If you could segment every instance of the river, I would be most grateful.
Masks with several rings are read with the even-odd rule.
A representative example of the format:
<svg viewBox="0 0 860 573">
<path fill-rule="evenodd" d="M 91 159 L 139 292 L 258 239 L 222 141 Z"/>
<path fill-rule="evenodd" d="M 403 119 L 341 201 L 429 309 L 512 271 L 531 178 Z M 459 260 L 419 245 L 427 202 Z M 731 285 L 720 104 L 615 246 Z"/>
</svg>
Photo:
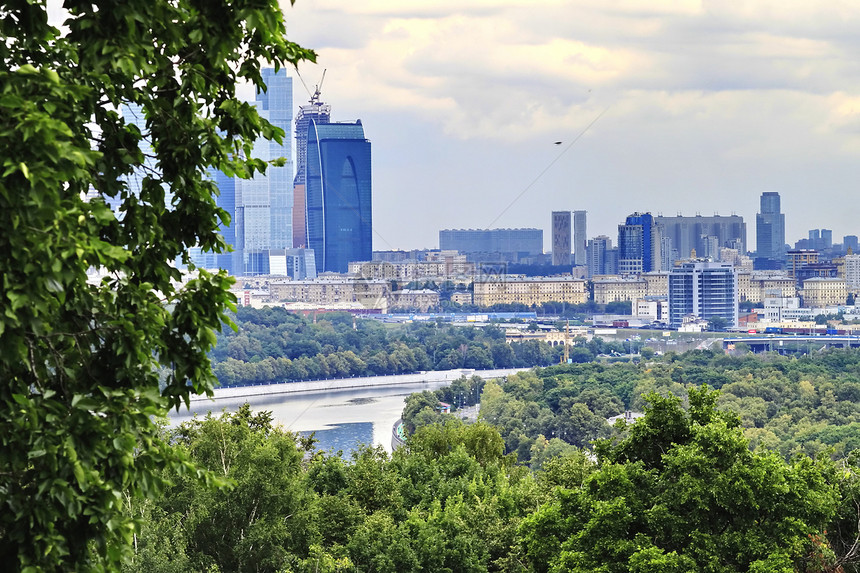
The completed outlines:
<svg viewBox="0 0 860 573">
<path fill-rule="evenodd" d="M 450 384 L 450 380 L 375 387 L 309 391 L 286 394 L 273 394 L 236 398 L 219 398 L 209 401 L 196 401 L 191 403 L 191 409 L 171 413 L 171 423 L 178 424 L 195 416 L 205 416 L 207 412 L 234 411 L 247 401 L 254 410 L 267 410 L 272 412 L 275 421 L 286 429 L 307 435 L 314 431 L 317 441 L 317 448 L 326 451 L 342 451 L 346 457 L 361 444 L 381 445 L 390 453 L 392 427 L 401 415 L 407 395 L 425 390 L 434 390 Z"/>
</svg>

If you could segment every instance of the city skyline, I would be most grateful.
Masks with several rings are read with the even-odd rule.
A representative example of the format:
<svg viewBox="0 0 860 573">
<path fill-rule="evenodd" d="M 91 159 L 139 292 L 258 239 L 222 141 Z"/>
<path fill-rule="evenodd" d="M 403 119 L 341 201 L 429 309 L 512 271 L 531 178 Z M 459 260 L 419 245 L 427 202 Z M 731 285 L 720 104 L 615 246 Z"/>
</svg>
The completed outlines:
<svg viewBox="0 0 860 573">
<path fill-rule="evenodd" d="M 340 118 L 363 118 L 374 143 L 374 203 L 375 249 L 436 247 L 439 228 L 549 228 L 547 212 L 575 208 L 589 212 L 589 237 L 612 235 L 620 219 L 632 211 L 649 211 L 656 216 L 741 215 L 752 229 L 762 192 L 779 192 L 786 221 L 786 242 L 793 244 L 813 228 L 832 228 L 835 242 L 858 233 L 850 210 L 837 207 L 850 196 L 860 168 L 860 104 L 860 71 L 852 63 L 860 6 L 832 10 L 805 4 L 700 5 L 694 2 L 631 4 L 486 1 L 466 5 L 439 1 L 418 6 L 380 0 L 364 3 L 327 0 L 321 3 L 283 3 L 290 37 L 318 52 L 318 64 L 299 68 L 309 85 L 328 69 L 323 97 L 338 108 Z M 411 213 L 421 204 L 421 216 L 405 226 L 403 214 Z M 545 251 L 550 251 L 550 232 L 546 232 Z M 757 248 L 750 232 L 748 250 Z"/>
</svg>

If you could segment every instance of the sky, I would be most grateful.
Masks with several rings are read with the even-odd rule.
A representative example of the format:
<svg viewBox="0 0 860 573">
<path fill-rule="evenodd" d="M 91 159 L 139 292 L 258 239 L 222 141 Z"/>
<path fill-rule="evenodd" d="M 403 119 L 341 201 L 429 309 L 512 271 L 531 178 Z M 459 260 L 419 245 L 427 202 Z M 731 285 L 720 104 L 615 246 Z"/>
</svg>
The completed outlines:
<svg viewBox="0 0 860 573">
<path fill-rule="evenodd" d="M 835 0 L 821 4 L 802 0 L 721 1 L 615 0 L 297 0 L 294 6 L 282 0 L 289 38 L 317 52 L 318 64 L 301 64 L 298 71 L 311 88 L 327 69 L 322 91 L 336 121 L 362 120 L 373 152 L 374 249 L 438 248 L 438 230 L 449 228 L 542 227 L 548 250 L 551 210 L 587 210 L 589 238 L 601 234 L 617 237 L 617 225 L 634 210 L 667 215 L 743 215 L 750 249 L 755 247 L 755 216 L 762 191 L 779 191 L 786 220 L 786 241 L 792 244 L 813 228 L 832 228 L 835 243 L 847 234 L 860 234 L 855 197 L 860 167 L 860 3 Z M 297 77 L 293 82 L 296 107 L 308 98 Z"/>
</svg>

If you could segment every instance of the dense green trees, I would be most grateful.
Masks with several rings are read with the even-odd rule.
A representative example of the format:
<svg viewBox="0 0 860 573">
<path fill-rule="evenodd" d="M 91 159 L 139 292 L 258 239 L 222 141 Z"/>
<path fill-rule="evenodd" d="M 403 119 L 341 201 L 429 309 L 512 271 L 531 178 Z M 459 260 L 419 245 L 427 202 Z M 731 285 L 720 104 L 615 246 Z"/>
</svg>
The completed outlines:
<svg viewBox="0 0 860 573">
<path fill-rule="evenodd" d="M 274 427 L 267 412 L 254 414 L 247 408 L 187 423 L 169 431 L 169 441 L 198 465 L 230 484 L 230 490 L 215 492 L 170 467 L 162 476 L 170 482 L 162 500 L 128 504 L 128 510 L 142 525 L 127 571 L 316 572 L 502 571 L 507 572 L 715 572 L 856 573 L 856 545 L 860 485 L 856 460 L 813 459 L 801 453 L 787 461 L 773 451 L 751 450 L 737 416 L 719 409 L 719 394 L 704 387 L 689 389 L 686 409 L 681 398 L 650 393 L 646 403 L 646 416 L 628 428 L 618 427 L 590 453 L 554 438 L 533 443 L 535 472 L 515 463 L 497 429 L 484 422 L 466 425 L 452 417 L 418 429 L 404 448 L 389 456 L 379 448 L 361 448 L 348 460 L 312 450 L 311 442 Z M 518 380 L 516 394 L 525 398 L 540 391 L 534 381 Z"/>
<path fill-rule="evenodd" d="M 537 341 L 507 345 L 502 328 L 492 327 L 482 329 L 433 323 L 398 325 L 387 325 L 371 320 L 354 320 L 351 315 L 344 313 L 329 313 L 311 320 L 290 313 L 280 308 L 256 309 L 243 307 L 238 309 L 235 318 L 238 331 L 226 330 L 219 334 L 217 344 L 212 354 L 215 373 L 220 383 L 225 386 L 342 377 L 400 374 L 426 370 L 444 370 L 460 368 L 482 369 L 545 366 L 559 362 L 560 348 Z M 592 351 L 584 349 L 574 351 L 573 357 L 579 362 L 594 356 Z"/>
<path fill-rule="evenodd" d="M 207 355 L 230 302 L 227 275 L 203 272 L 183 286 L 174 261 L 186 261 L 191 246 L 217 251 L 225 249 L 217 225 L 229 216 L 215 205 L 216 188 L 205 173 L 209 167 L 246 177 L 266 167 L 249 153 L 255 139 L 285 136 L 235 96 L 237 81 L 263 88 L 260 65 L 287 66 L 314 55 L 285 40 L 285 25 L 277 1 L 210 3 L 182 0 L 130 0 L 122 2 L 63 2 L 67 18 L 62 28 L 50 26 L 45 1 L 4 1 L 0 11 L 0 140 L 3 164 L 0 178 L 0 268 L 4 288 L 0 304 L 0 561 L 10 570 L 95 570 L 118 563 L 130 545 L 135 526 L 119 512 L 122 490 L 133 499 L 149 497 L 161 489 L 160 467 L 183 459 L 159 440 L 152 418 L 187 400 L 190 393 L 209 393 L 215 382 Z M 142 130 L 119 116 L 118 108 L 129 103 L 140 106 L 146 124 Z M 140 188 L 130 189 L 127 176 L 135 170 L 143 174 Z M 119 205 L 116 216 L 105 203 Z"/>
</svg>

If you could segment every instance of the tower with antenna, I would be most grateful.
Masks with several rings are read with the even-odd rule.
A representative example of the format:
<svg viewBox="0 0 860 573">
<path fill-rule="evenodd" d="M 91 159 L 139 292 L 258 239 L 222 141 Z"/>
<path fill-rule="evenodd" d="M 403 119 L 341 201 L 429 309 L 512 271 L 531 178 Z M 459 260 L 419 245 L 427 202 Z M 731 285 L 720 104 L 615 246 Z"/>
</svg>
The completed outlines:
<svg viewBox="0 0 860 573">
<path fill-rule="evenodd" d="M 312 119 L 317 125 L 330 123 L 331 111 L 331 106 L 321 101 L 321 91 L 325 76 L 324 69 L 319 84 L 314 86 L 314 92 L 310 90 L 299 73 L 298 76 L 310 97 L 308 104 L 300 106 L 295 122 L 296 154 L 296 172 L 294 183 L 293 226 L 293 247 L 304 247 L 308 245 L 307 224 L 307 202 L 306 191 L 308 128 Z"/>
</svg>

